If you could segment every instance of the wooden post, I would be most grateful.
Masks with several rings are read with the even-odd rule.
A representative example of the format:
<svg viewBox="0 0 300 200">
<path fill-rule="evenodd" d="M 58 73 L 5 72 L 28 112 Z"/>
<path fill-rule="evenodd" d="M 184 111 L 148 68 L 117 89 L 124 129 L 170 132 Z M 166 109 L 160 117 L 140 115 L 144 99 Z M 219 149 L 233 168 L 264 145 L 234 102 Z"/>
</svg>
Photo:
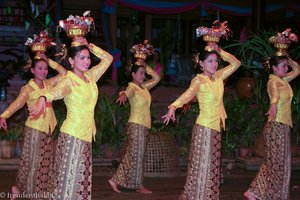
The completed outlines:
<svg viewBox="0 0 300 200">
<path fill-rule="evenodd" d="M 117 11 L 114 13 L 110 14 L 109 19 L 109 23 L 110 27 L 109 28 L 110 32 L 111 40 L 112 49 L 115 49 L 116 48 L 117 38 Z M 114 7 L 116 8 L 116 2 L 117 1 L 113 0 Z"/>
<path fill-rule="evenodd" d="M 151 37 L 152 33 L 151 35 L 152 31 L 152 16 L 148 14 L 146 14 L 145 19 L 145 39 L 149 40 L 151 42 L 152 37 L 151 39 Z"/>
<path fill-rule="evenodd" d="M 265 0 L 252 0 L 252 32 L 256 33 L 257 34 L 259 33 L 260 29 L 264 23 L 265 19 Z"/>
</svg>

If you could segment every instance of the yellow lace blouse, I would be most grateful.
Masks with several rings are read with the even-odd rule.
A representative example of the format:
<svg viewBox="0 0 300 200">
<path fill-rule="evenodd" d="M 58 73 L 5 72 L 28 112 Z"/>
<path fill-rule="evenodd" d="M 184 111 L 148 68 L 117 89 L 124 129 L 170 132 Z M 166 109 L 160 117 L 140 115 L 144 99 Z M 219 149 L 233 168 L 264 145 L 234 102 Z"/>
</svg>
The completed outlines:
<svg viewBox="0 0 300 200">
<path fill-rule="evenodd" d="M 128 99 L 130 104 L 131 110 L 130 116 L 128 122 L 131 122 L 142 125 L 148 128 L 152 127 L 151 126 L 151 116 L 150 112 L 151 96 L 149 92 L 149 90 L 155 86 L 160 80 L 160 76 L 153 70 L 152 71 L 151 67 L 147 66 L 146 69 L 146 73 L 150 75 L 152 77 L 151 79 L 144 82 L 141 86 L 141 87 L 136 84 L 132 82 L 128 83 L 128 88 L 127 86 L 126 90 L 121 92 L 125 92 L 126 96 Z"/>
<path fill-rule="evenodd" d="M 26 85 L 22 87 L 18 96 L 0 116 L 5 119 L 9 118 L 14 113 L 25 105 L 30 106 L 35 104 L 39 96 L 48 91 L 52 89 L 58 82 L 62 76 L 62 74 L 66 74 L 66 69 L 60 66 L 56 66 L 52 68 L 57 70 L 60 74 L 52 78 L 43 81 L 44 88 L 39 88 L 32 78 Z M 34 119 L 28 117 L 25 123 L 25 125 L 29 127 L 40 131 L 47 134 L 53 132 L 55 127 L 57 123 L 56 119 L 51 103 L 51 101 L 47 100 L 46 112 L 38 118 Z M 52 67 L 51 63 L 56 63 L 50 59 L 49 59 L 48 63 L 50 67 Z"/>
<path fill-rule="evenodd" d="M 180 108 L 185 104 L 189 102 L 196 96 L 198 103 L 200 112 L 196 120 L 196 124 L 202 125 L 220 132 L 220 124 L 225 130 L 225 124 L 226 114 L 223 102 L 223 98 L 224 88 L 223 80 L 230 76 L 233 72 L 237 70 L 241 63 L 234 57 L 221 49 L 220 55 L 222 59 L 229 62 L 230 64 L 224 68 L 217 71 L 213 74 L 214 81 L 210 80 L 209 77 L 202 74 L 197 74 L 196 78 L 193 78 L 189 87 L 179 98 L 170 105 L 174 106 L 176 108 Z"/>
<path fill-rule="evenodd" d="M 293 68 L 293 71 L 289 72 L 286 77 L 282 78 L 282 79 L 272 74 L 269 76 L 269 80 L 267 84 L 267 89 L 270 100 L 270 104 L 276 104 L 277 106 L 277 111 L 275 119 L 276 123 L 277 122 L 283 123 L 291 127 L 292 127 L 292 121 L 291 104 L 293 96 L 293 92 L 291 87 L 289 83 L 291 81 L 295 78 L 300 74 L 300 66 L 296 64 L 298 63 L 292 62 L 294 63 L 290 66 Z"/>
<path fill-rule="evenodd" d="M 60 81 L 53 89 L 43 95 L 50 101 L 60 99 L 64 99 L 65 104 L 67 108 L 67 116 L 62 125 L 61 131 L 68 134 L 80 139 L 91 143 L 94 137 L 95 140 L 96 129 L 94 117 L 94 109 L 97 101 L 98 95 L 98 88 L 96 83 L 99 79 L 109 67 L 112 61 L 112 56 L 108 53 L 95 45 L 91 44 L 92 48 L 90 49 L 92 53 L 101 59 L 101 62 L 97 65 L 85 72 L 84 75 L 88 81 L 87 83 L 81 79 L 72 72 L 68 71 L 67 75 L 60 80 Z"/>
</svg>

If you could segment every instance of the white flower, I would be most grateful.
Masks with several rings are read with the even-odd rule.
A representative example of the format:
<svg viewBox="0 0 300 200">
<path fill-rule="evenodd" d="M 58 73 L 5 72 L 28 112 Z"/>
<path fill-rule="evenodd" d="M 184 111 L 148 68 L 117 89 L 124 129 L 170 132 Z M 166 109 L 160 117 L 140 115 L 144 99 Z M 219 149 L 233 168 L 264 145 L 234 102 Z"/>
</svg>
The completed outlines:
<svg viewBox="0 0 300 200">
<path fill-rule="evenodd" d="M 69 21 L 72 21 L 75 17 L 73 15 L 69 15 L 69 17 L 65 20 Z"/>
<path fill-rule="evenodd" d="M 27 42 L 26 40 L 25 45 L 31 45 L 33 43 L 33 39 L 31 38 L 27 38 Z"/>
<path fill-rule="evenodd" d="M 87 16 L 90 15 L 90 11 L 88 10 L 89 11 L 85 11 L 83 14 L 83 16 Z"/>
</svg>

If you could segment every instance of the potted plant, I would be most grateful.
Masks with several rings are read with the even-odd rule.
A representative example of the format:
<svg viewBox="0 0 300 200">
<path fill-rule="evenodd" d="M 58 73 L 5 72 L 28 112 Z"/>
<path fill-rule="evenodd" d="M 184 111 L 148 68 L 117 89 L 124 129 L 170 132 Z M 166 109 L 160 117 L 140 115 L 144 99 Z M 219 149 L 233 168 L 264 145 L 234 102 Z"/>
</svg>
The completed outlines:
<svg viewBox="0 0 300 200">
<path fill-rule="evenodd" d="M 292 146 L 291 150 L 292 152 L 292 156 L 300 156 L 300 145 L 299 147 L 300 141 L 300 88 L 295 84 L 293 88 L 294 90 L 294 94 L 292 102 L 292 117 L 293 121 L 292 138 Z"/>
<path fill-rule="evenodd" d="M 266 98 L 262 97 L 261 90 L 255 88 L 255 97 L 258 96 L 262 99 L 254 98 L 254 100 L 245 99 L 241 99 L 235 95 L 230 95 L 226 96 L 224 102 L 228 118 L 226 119 L 226 123 L 225 138 L 223 135 L 223 142 L 222 144 L 223 152 L 229 152 L 234 153 L 235 149 L 232 148 L 240 148 L 240 153 L 246 149 L 248 151 L 247 155 L 249 155 L 249 151 L 254 145 L 256 141 L 256 137 L 262 132 L 265 121 L 265 114 L 267 106 Z M 260 82 L 257 86 L 261 86 Z M 228 148 L 230 149 L 223 149 Z"/>
<path fill-rule="evenodd" d="M 240 141 L 240 138 L 243 133 L 244 129 L 243 124 L 247 123 L 244 114 L 246 113 L 247 109 L 247 101 L 239 98 L 238 96 L 229 94 L 224 97 L 224 104 L 227 115 L 228 116 L 226 120 L 226 128 L 222 136 L 222 153 L 224 157 L 234 157 L 237 149 L 238 149 Z"/>
<path fill-rule="evenodd" d="M 9 159 L 13 157 L 15 152 L 17 141 L 21 138 L 22 132 L 23 129 L 20 127 L 13 127 L 15 128 L 11 128 L 6 132 L 2 131 L 1 134 L 0 147 L 1 151 L 0 149 L 1 154 L 0 157 L 4 159 Z"/>
<path fill-rule="evenodd" d="M 236 88 L 240 97 L 252 98 L 253 96 L 254 79 L 262 75 L 265 75 L 264 68 L 263 64 L 266 59 L 275 53 L 274 48 L 270 45 L 269 40 L 270 36 L 274 35 L 274 31 L 261 31 L 260 34 L 256 34 L 252 33 L 244 42 L 236 41 L 232 44 L 225 46 L 224 49 L 229 49 L 233 48 L 235 52 L 234 53 L 241 61 L 241 69 L 238 71 L 242 72 L 242 77 L 239 78 L 236 84 Z"/>
<path fill-rule="evenodd" d="M 96 157 L 98 156 L 111 159 L 119 156 L 117 151 L 121 145 L 124 141 L 126 136 L 126 127 L 130 111 L 128 102 L 125 106 L 120 106 L 114 101 L 117 99 L 116 95 L 109 97 L 104 93 L 100 93 L 98 101 L 95 110 L 95 118 L 97 131 L 96 136 L 96 140 L 93 145 L 93 153 Z"/>
</svg>

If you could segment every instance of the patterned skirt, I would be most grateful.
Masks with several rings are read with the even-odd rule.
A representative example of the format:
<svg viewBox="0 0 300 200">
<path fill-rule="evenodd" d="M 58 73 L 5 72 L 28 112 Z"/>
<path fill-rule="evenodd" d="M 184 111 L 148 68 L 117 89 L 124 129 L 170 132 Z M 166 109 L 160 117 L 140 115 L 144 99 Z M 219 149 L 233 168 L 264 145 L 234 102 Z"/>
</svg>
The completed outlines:
<svg viewBox="0 0 300 200">
<path fill-rule="evenodd" d="M 58 139 L 56 150 L 56 154 L 54 166 L 54 178 L 53 178 L 55 186 L 53 195 L 55 200 L 71 200 L 75 199 L 86 200 L 91 200 L 92 178 L 92 157 L 91 150 L 92 146 L 91 143 L 81 140 L 65 133 L 61 132 Z"/>
<path fill-rule="evenodd" d="M 289 195 L 289 187 L 291 172 L 291 154 L 290 137 L 291 131 L 288 125 L 276 122 L 268 122 L 264 128 L 264 136 L 266 143 L 265 156 L 264 161 L 261 166 L 255 178 L 251 184 L 248 191 L 255 197 L 260 200 L 287 200 Z"/>
<path fill-rule="evenodd" d="M 144 126 L 138 124 L 132 123 L 128 123 L 127 129 L 128 137 L 128 144 L 126 148 L 126 152 L 122 159 L 118 168 L 115 174 L 113 175 L 112 180 L 119 185 L 126 188 L 134 189 L 138 189 L 143 183 L 144 158 L 146 143 L 147 142 L 148 128 Z"/>
<path fill-rule="evenodd" d="M 220 172 L 220 164 L 221 134 L 215 130 L 206 127 L 201 125 L 196 124 L 193 129 L 192 134 L 192 141 L 190 149 L 190 154 L 189 159 L 187 176 L 185 185 L 184 190 L 179 199 L 182 200 L 202 200 L 206 199 L 213 200 L 219 200 Z"/>
<path fill-rule="evenodd" d="M 23 133 L 24 135 L 24 140 L 20 162 L 16 180 L 18 189 L 20 193 L 26 193 L 26 194 L 42 196 L 46 197 L 46 194 L 52 194 L 53 185 L 51 180 L 53 171 L 53 155 L 54 151 L 53 144 L 53 138 L 51 134 L 46 134 L 42 132 L 32 128 L 25 126 Z"/>
</svg>

